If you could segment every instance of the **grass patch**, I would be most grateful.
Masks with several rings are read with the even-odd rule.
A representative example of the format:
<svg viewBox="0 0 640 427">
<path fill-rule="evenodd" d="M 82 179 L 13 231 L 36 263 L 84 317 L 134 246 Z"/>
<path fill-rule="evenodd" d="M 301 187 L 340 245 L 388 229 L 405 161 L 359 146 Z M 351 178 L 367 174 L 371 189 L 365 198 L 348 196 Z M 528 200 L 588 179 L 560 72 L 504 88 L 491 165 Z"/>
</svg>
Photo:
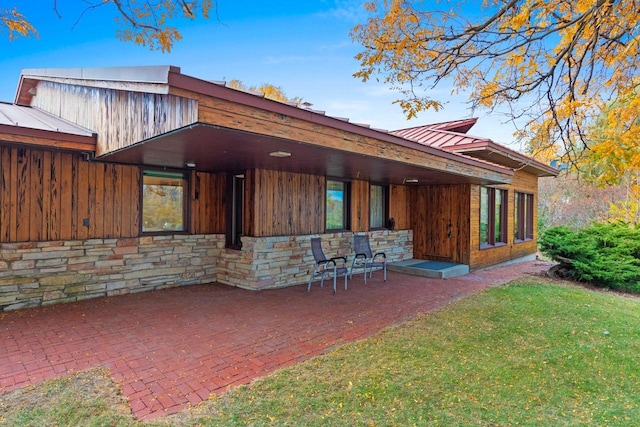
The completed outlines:
<svg viewBox="0 0 640 427">
<path fill-rule="evenodd" d="M 206 426 L 283 425 L 396 425 L 401 426 L 532 425 L 628 425 L 640 419 L 640 367 L 636 361 L 640 350 L 640 305 L 639 300 L 531 279 L 486 291 L 410 322 L 386 330 L 369 339 L 341 347 L 325 355 L 291 367 L 205 402 L 194 409 L 146 425 L 202 425 Z M 75 424 L 67 424 L 56 419 L 39 418 L 40 422 L 12 422 L 13 425 L 92 425 L 93 418 L 104 415 L 97 409 L 88 409 L 89 416 Z M 128 413 L 113 414 L 105 411 L 104 425 L 138 425 Z M 80 394 L 68 399 L 80 405 L 84 399 Z M 20 413 L 13 409 L 10 420 L 19 420 Z M 53 409 L 49 413 L 64 412 Z"/>
<path fill-rule="evenodd" d="M 8 394 L 0 395 L 0 425 L 17 426 L 132 426 L 133 419 L 127 400 L 109 377 L 109 372 L 105 369 L 94 369 L 58 379 L 16 390 Z"/>
</svg>

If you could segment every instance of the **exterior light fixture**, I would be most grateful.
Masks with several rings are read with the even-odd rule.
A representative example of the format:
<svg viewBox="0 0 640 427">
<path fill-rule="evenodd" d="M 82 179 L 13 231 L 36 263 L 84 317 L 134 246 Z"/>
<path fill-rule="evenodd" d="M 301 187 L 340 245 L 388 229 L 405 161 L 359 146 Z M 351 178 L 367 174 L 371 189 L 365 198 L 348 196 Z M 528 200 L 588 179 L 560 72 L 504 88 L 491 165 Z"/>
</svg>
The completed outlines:
<svg viewBox="0 0 640 427">
<path fill-rule="evenodd" d="M 403 181 L 403 183 L 418 183 L 419 181 L 418 179 L 412 178 L 405 178 Z"/>
<path fill-rule="evenodd" d="M 269 153 L 269 155 L 272 157 L 276 157 L 281 158 L 290 157 L 291 155 L 291 153 L 286 151 L 274 151 Z"/>
<path fill-rule="evenodd" d="M 195 168 L 196 166 L 195 162 L 188 162 L 184 164 L 186 165 L 185 166 L 189 168 Z"/>
</svg>

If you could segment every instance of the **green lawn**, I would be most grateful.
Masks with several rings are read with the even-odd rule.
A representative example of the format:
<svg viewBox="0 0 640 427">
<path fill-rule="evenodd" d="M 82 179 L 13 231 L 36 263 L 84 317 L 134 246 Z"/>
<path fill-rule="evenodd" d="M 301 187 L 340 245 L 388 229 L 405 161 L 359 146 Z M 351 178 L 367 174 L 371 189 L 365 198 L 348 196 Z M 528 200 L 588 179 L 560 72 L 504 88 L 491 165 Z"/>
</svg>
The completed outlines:
<svg viewBox="0 0 640 427">
<path fill-rule="evenodd" d="M 193 410 L 165 420 L 169 425 L 303 425 L 307 426 L 378 425 L 416 426 L 519 425 L 630 425 L 640 419 L 640 300 L 610 294 L 594 292 L 575 287 L 557 285 L 531 279 L 484 292 L 397 327 L 388 329 L 367 340 L 343 346 L 330 353 L 284 370 L 206 402 Z M 20 399 L 14 397 L 7 407 L 7 396 L 0 396 L 0 413 L 5 413 L 3 422 L 13 425 L 88 425 L 100 416 L 99 425 L 135 425 L 133 418 L 108 404 L 100 404 L 97 391 L 89 400 L 68 384 L 79 382 L 64 378 L 32 389 L 59 387 L 65 396 L 65 402 L 46 404 L 44 409 L 26 405 L 20 410 Z M 69 413 L 82 413 L 84 418 L 69 421 Z"/>
</svg>

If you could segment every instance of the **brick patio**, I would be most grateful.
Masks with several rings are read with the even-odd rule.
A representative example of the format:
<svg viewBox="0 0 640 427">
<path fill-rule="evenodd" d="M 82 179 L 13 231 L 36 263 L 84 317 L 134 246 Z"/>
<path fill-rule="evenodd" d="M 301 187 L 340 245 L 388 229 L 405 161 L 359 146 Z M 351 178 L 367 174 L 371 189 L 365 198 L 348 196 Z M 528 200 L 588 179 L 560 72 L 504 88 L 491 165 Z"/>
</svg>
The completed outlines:
<svg viewBox="0 0 640 427">
<path fill-rule="evenodd" d="M 127 397 L 136 416 L 142 419 L 150 419 L 179 411 L 237 385 L 246 384 L 279 368 L 300 362 L 343 343 L 367 337 L 388 326 L 396 324 L 488 287 L 505 283 L 526 274 L 537 274 L 546 270 L 550 264 L 540 261 L 530 261 L 443 280 L 411 276 L 389 272 L 386 284 L 378 272 L 365 286 L 360 275 L 349 282 L 349 290 L 342 289 L 340 280 L 337 294 L 333 296 L 330 284 L 321 289 L 316 281 L 308 294 L 305 286 L 261 291 L 248 291 L 219 284 L 197 285 L 109 298 L 101 298 L 0 314 L 0 393 L 97 366 L 106 366 Z"/>
</svg>

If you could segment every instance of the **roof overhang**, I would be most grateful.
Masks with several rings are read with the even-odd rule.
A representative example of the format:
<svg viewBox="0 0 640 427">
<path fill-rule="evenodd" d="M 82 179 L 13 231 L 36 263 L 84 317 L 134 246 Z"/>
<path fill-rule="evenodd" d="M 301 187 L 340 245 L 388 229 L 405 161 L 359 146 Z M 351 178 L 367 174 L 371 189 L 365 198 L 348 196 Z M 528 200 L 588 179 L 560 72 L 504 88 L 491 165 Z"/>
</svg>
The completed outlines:
<svg viewBox="0 0 640 427">
<path fill-rule="evenodd" d="M 476 142 L 462 146 L 451 147 L 451 151 L 473 157 L 481 160 L 506 166 L 515 170 L 522 170 L 528 173 L 541 177 L 557 176 L 559 172 L 556 168 L 545 164 L 523 154 L 488 140 Z"/>
<path fill-rule="evenodd" d="M 179 72 L 179 68 L 172 66 L 140 66 L 136 67 L 113 67 L 91 68 L 38 68 L 22 70 L 14 102 L 18 105 L 28 106 L 37 89 L 37 81 L 46 81 L 91 87 L 140 92 L 164 94 L 169 92 L 168 78 L 170 72 Z"/>
<path fill-rule="evenodd" d="M 0 142 L 47 148 L 71 150 L 92 153 L 96 148 L 96 135 L 91 131 L 43 111 L 34 108 L 5 103 L 0 103 Z"/>
<path fill-rule="evenodd" d="M 388 159 L 383 156 L 369 156 L 307 143 L 200 123 L 196 123 L 173 132 L 158 136 L 120 150 L 100 156 L 99 160 L 119 163 L 178 169 L 189 169 L 188 164 L 195 164 L 195 170 L 214 172 L 236 172 L 254 168 L 286 171 L 332 177 L 342 179 L 360 179 L 385 184 L 403 184 L 410 180 L 418 180 L 417 185 L 470 183 L 483 184 L 511 183 L 513 172 L 502 167 L 495 171 L 489 170 L 481 176 L 474 175 L 465 170 L 464 160 L 470 160 L 472 165 L 480 162 L 451 153 L 441 153 L 463 160 L 449 170 L 444 171 Z M 283 155 L 287 157 L 275 157 L 272 153 Z"/>
</svg>

